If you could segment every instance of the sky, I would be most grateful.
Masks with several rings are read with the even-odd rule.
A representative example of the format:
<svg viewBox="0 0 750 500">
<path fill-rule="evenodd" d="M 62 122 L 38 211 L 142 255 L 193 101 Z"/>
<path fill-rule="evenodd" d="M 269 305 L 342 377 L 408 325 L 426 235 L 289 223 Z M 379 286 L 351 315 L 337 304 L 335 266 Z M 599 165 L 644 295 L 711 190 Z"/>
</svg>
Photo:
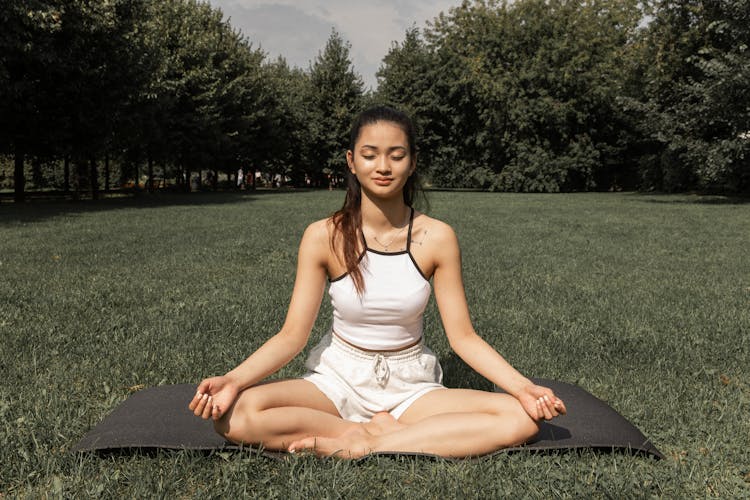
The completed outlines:
<svg viewBox="0 0 750 500">
<path fill-rule="evenodd" d="M 412 26 L 424 28 L 427 20 L 433 20 L 442 11 L 447 13 L 451 6 L 460 5 L 460 0 L 314 0 L 305 1 L 283 0 L 209 0 L 210 5 L 221 9 L 234 27 L 238 29 L 252 42 L 254 47 L 260 47 L 272 59 L 282 54 L 290 65 L 307 69 L 323 48 L 333 28 L 351 45 L 350 54 L 354 69 L 363 79 L 366 88 L 376 89 L 377 83 L 375 74 L 393 41 L 403 41 L 406 30 Z"/>
</svg>

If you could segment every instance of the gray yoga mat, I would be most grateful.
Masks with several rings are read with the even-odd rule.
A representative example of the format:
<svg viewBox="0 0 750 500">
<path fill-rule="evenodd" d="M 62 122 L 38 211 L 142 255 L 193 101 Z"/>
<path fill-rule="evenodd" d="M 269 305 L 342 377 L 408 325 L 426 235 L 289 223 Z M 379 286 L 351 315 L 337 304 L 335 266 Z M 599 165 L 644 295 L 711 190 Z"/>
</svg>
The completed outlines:
<svg viewBox="0 0 750 500">
<path fill-rule="evenodd" d="M 208 450 L 254 450 L 265 456 L 276 459 L 284 457 L 287 453 L 258 450 L 248 446 L 239 446 L 225 440 L 214 432 L 212 423 L 195 417 L 186 407 L 196 392 L 196 384 L 181 384 L 152 387 L 135 393 L 115 408 L 113 412 L 86 434 L 72 449 L 78 452 L 165 449 Z M 566 404 L 568 414 L 543 423 L 537 437 L 525 445 L 501 450 L 496 453 L 525 450 L 565 450 L 586 448 L 644 454 L 659 458 L 664 457 L 639 430 L 608 405 L 576 385 L 545 379 L 533 379 L 536 383 L 550 387 Z M 425 455 L 421 454 L 379 452 L 375 455 Z"/>
</svg>

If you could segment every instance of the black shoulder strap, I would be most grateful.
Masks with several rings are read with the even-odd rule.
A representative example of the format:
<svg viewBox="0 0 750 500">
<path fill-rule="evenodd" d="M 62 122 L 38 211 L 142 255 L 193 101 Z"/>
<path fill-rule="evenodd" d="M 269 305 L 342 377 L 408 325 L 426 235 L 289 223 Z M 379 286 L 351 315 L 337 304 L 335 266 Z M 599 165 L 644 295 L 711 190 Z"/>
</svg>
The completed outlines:
<svg viewBox="0 0 750 500">
<path fill-rule="evenodd" d="M 410 252 L 411 240 L 412 230 L 413 226 L 414 212 L 414 208 L 410 207 L 411 210 L 409 223 L 407 235 L 407 247 L 406 245 L 407 252 Z"/>
</svg>

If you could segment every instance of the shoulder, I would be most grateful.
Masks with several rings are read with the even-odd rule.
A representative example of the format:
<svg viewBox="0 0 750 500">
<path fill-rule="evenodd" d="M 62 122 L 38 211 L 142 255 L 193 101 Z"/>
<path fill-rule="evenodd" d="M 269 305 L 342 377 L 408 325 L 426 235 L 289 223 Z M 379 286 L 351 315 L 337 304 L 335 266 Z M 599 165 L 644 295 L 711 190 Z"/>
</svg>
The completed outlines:
<svg viewBox="0 0 750 500">
<path fill-rule="evenodd" d="M 428 243 L 432 246 L 439 248 L 447 246 L 453 247 L 458 245 L 458 241 L 454 230 L 450 225 L 438 219 L 434 218 L 422 213 L 416 213 L 414 221 L 414 229 L 415 237 L 420 236 L 424 238 L 426 244 Z"/>
<path fill-rule="evenodd" d="M 300 253 L 316 256 L 316 260 L 323 261 L 327 259 L 330 247 L 330 237 L 333 226 L 330 218 L 319 220 L 309 224 L 305 230 L 300 243 Z"/>
<path fill-rule="evenodd" d="M 304 238 L 309 238 L 317 240 L 327 240 L 330 236 L 333 226 L 332 218 L 326 218 L 310 223 L 305 230 L 304 234 Z"/>
<path fill-rule="evenodd" d="M 439 269 L 444 269 L 460 267 L 461 253 L 457 237 L 452 227 L 448 224 L 438 219 L 422 214 L 415 215 L 412 239 L 412 252 L 427 275 L 435 275 Z"/>
</svg>

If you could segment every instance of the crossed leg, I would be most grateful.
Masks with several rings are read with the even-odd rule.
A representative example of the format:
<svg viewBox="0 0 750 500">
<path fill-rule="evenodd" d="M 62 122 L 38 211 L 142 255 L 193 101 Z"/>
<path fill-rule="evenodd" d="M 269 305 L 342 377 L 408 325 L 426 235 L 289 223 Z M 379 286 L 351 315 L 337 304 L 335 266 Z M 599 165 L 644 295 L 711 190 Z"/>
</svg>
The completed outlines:
<svg viewBox="0 0 750 500">
<path fill-rule="evenodd" d="M 353 458 L 377 451 L 429 453 L 447 457 L 463 457 L 485 454 L 505 447 L 517 445 L 527 441 L 537 434 L 538 426 L 528 415 L 518 401 L 510 395 L 463 389 L 441 389 L 427 393 L 412 404 L 399 419 L 399 426 L 378 434 L 371 432 L 365 427 L 348 427 L 339 436 L 315 435 L 293 441 L 289 447 L 296 450 L 309 449 L 322 456 L 335 455 L 347 458 Z"/>
<path fill-rule="evenodd" d="M 233 406 L 218 420 L 214 422 L 215 431 L 234 443 L 261 444 L 267 449 L 286 450 L 292 442 L 308 437 L 327 438 L 335 438 L 352 431 L 361 430 L 369 435 L 378 435 L 401 427 L 391 416 L 378 414 L 369 422 L 364 424 L 348 421 L 341 418 L 334 404 L 311 382 L 300 379 L 291 379 L 265 383 L 246 389 L 239 394 Z"/>
</svg>

